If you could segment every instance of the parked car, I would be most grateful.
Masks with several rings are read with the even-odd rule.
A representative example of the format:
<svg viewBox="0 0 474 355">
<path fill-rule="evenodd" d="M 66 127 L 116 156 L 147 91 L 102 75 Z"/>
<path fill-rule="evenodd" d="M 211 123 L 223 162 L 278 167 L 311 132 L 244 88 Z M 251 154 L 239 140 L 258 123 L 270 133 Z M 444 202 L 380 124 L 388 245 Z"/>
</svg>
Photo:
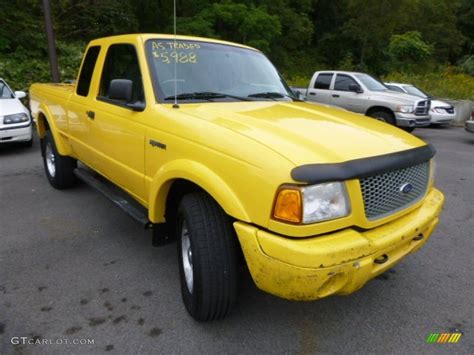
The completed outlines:
<svg viewBox="0 0 474 355">
<path fill-rule="evenodd" d="M 440 125 L 449 123 L 453 121 L 456 115 L 455 108 L 450 104 L 440 100 L 435 99 L 435 98 L 413 85 L 400 83 L 394 83 L 390 82 L 385 84 L 390 90 L 401 93 L 406 93 L 412 95 L 418 96 L 423 98 L 431 100 L 431 106 L 430 110 L 431 124 Z"/>
<path fill-rule="evenodd" d="M 153 34 L 133 34 L 93 40 L 86 49 L 76 85 L 33 84 L 30 90 L 32 114 L 36 118 L 46 176 L 53 187 L 62 189 L 73 186 L 77 176 L 96 188 L 145 226 L 153 226 L 153 245 L 161 245 L 177 240 L 182 298 L 187 310 L 195 319 L 204 321 L 225 317 L 237 299 L 240 260 L 245 261 L 257 286 L 267 292 L 291 300 L 314 300 L 334 294 L 350 294 L 424 245 L 438 223 L 444 199 L 443 194 L 434 187 L 434 148 L 412 135 L 384 123 L 337 108 L 298 101 L 266 56 L 256 49 L 234 43 L 202 38 Z"/>
<path fill-rule="evenodd" d="M 430 106 L 430 100 L 407 94 L 400 94 L 392 92 L 382 83 L 368 74 L 355 72 L 337 71 L 319 71 L 314 73 L 307 89 L 295 88 L 306 96 L 309 101 L 332 105 L 344 108 L 348 110 L 366 115 L 402 128 L 408 131 L 412 131 L 416 127 L 426 126 L 430 124 L 429 110 Z"/>
<path fill-rule="evenodd" d="M 465 123 L 465 127 L 466 131 L 471 132 L 469 133 L 474 133 L 474 110 L 473 108 L 470 119 L 468 119 Z"/>
<path fill-rule="evenodd" d="M 32 122 L 29 110 L 21 103 L 20 99 L 26 97 L 26 93 L 22 91 L 17 91 L 13 92 L 4 80 L 0 78 L 0 144 L 5 143 L 20 143 L 26 146 L 31 146 L 33 142 L 32 127 Z"/>
</svg>

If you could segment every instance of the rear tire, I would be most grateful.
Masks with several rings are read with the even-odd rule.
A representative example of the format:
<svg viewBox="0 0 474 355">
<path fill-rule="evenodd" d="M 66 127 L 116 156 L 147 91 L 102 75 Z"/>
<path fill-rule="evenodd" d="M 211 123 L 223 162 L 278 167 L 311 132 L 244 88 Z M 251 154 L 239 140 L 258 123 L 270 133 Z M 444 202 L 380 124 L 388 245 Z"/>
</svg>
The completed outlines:
<svg viewBox="0 0 474 355">
<path fill-rule="evenodd" d="M 183 197 L 179 205 L 176 226 L 182 298 L 186 309 L 193 318 L 199 321 L 209 321 L 225 317 L 232 309 L 237 298 L 238 276 L 238 244 L 231 220 L 222 209 L 210 196 L 203 192 L 193 192 Z"/>
<path fill-rule="evenodd" d="M 69 157 L 60 155 L 57 150 L 51 131 L 47 131 L 42 145 L 43 161 L 46 175 L 50 184 L 57 189 L 65 189 L 74 185 L 76 181 L 73 171 L 77 166 L 77 161 Z"/>
<path fill-rule="evenodd" d="M 376 111 L 369 113 L 369 115 L 368 116 L 383 122 L 385 122 L 392 125 L 395 125 L 395 119 L 394 115 L 390 112 L 381 110 L 382 111 Z"/>
</svg>

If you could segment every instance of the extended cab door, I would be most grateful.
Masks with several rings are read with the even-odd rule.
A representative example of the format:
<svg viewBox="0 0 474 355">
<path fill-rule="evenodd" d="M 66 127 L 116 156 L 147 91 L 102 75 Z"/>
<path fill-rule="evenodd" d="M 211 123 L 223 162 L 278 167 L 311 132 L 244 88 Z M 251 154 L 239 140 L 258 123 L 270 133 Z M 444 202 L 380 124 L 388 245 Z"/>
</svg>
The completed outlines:
<svg viewBox="0 0 474 355">
<path fill-rule="evenodd" d="M 146 128 L 145 122 L 146 108 L 141 69 L 135 45 L 127 43 L 111 44 L 107 49 L 100 78 L 97 96 L 92 107 L 93 115 L 91 133 L 91 144 L 94 148 L 99 162 L 97 170 L 111 181 L 120 186 L 143 203 L 146 202 L 144 184 L 145 159 L 144 144 Z M 111 81 L 115 79 L 123 79 L 132 81 L 132 101 L 127 103 L 122 101 L 112 99 L 109 92 Z M 137 111 L 127 105 L 131 103 L 143 105 L 143 112 Z"/>
<path fill-rule="evenodd" d="M 365 107 L 364 103 L 367 99 L 363 92 L 362 88 L 355 79 L 351 76 L 347 74 L 343 74 L 337 73 L 331 92 L 331 99 L 330 104 L 347 109 L 348 110 L 359 113 L 365 113 Z"/>
<path fill-rule="evenodd" d="M 77 158 L 91 167 L 95 167 L 97 162 L 95 150 L 91 145 L 91 136 L 93 123 L 90 117 L 90 108 L 95 98 L 95 94 L 92 89 L 93 85 L 93 74 L 96 69 L 99 56 L 101 50 L 101 46 L 90 46 L 85 55 L 80 71 L 75 93 L 71 97 L 69 101 L 67 110 L 69 138 L 71 146 Z"/>
<path fill-rule="evenodd" d="M 331 98 L 329 90 L 333 79 L 334 73 L 328 72 L 322 72 L 314 74 L 315 76 L 310 83 L 308 90 L 307 96 L 310 101 L 313 101 L 326 104 L 330 104 Z"/>
</svg>

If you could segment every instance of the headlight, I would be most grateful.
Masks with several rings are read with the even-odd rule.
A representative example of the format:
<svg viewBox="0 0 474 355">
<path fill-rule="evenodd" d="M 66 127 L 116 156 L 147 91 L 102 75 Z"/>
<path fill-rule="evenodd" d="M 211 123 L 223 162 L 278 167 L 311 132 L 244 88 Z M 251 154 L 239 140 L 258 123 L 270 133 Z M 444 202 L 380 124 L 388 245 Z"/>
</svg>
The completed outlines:
<svg viewBox="0 0 474 355">
<path fill-rule="evenodd" d="M 398 106 L 397 107 L 397 112 L 406 113 L 413 113 L 413 106 L 411 105 L 400 105 Z"/>
<path fill-rule="evenodd" d="M 445 109 L 441 108 L 439 108 L 435 107 L 437 108 L 432 108 L 431 111 L 435 113 L 441 114 L 446 113 Z"/>
<path fill-rule="evenodd" d="M 309 224 L 338 218 L 346 216 L 350 213 L 350 205 L 345 186 L 345 184 L 340 182 L 334 182 L 308 186 L 300 186 L 286 185 L 282 186 L 278 192 L 272 216 L 276 219 L 294 223 Z"/>
<path fill-rule="evenodd" d="M 27 114 L 23 113 L 18 113 L 20 114 L 16 114 L 8 115 L 4 116 L 3 121 L 4 124 L 15 124 L 29 121 L 29 118 Z"/>
</svg>

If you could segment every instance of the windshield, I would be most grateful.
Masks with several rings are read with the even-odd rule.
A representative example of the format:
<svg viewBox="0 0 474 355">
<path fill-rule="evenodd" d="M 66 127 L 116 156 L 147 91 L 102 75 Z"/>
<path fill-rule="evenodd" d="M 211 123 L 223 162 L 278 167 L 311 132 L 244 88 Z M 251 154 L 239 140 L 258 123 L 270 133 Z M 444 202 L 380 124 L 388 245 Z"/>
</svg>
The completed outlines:
<svg viewBox="0 0 474 355">
<path fill-rule="evenodd" d="M 176 45 L 173 40 L 161 40 L 157 39 L 146 41 L 146 50 L 157 99 L 163 102 L 177 98 L 178 102 L 210 101 L 233 101 L 240 100 L 244 101 L 269 100 L 290 100 L 294 99 L 292 92 L 269 60 L 261 53 L 255 50 L 248 49 L 227 45 L 195 41 L 176 40 Z M 174 75 L 175 65 L 176 63 L 176 81 Z"/>
<path fill-rule="evenodd" d="M 12 92 L 8 87 L 4 81 L 0 80 L 0 99 L 10 99 L 14 98 L 14 94 Z"/>
<path fill-rule="evenodd" d="M 419 89 L 413 86 L 409 86 L 407 84 L 404 88 L 408 94 L 412 94 L 413 95 L 425 98 L 428 98 L 428 95 Z"/>
<path fill-rule="evenodd" d="M 387 87 L 381 82 L 369 75 L 365 74 L 355 74 L 355 75 L 364 85 L 368 90 L 373 91 L 388 91 Z"/>
</svg>

